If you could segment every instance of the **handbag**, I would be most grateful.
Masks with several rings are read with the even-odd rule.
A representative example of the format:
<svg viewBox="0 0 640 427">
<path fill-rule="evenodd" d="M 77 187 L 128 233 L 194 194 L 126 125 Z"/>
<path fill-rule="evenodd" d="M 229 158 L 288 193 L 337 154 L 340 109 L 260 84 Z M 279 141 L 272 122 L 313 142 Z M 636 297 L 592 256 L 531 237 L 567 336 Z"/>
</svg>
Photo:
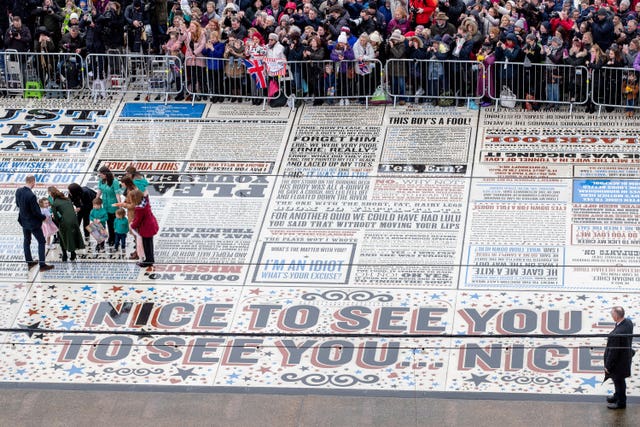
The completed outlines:
<svg viewBox="0 0 640 427">
<path fill-rule="evenodd" d="M 516 100 L 516 95 L 512 92 L 510 88 L 504 85 L 500 93 L 500 103 L 502 107 L 507 108 L 515 108 Z"/>
<path fill-rule="evenodd" d="M 272 79 L 269 83 L 268 88 L 268 97 L 272 98 L 273 97 L 280 91 L 279 85 L 277 81 Z"/>
<path fill-rule="evenodd" d="M 381 105 L 390 103 L 390 96 L 382 85 L 379 85 L 376 89 L 372 95 L 370 102 L 370 104 L 375 105 Z"/>
</svg>

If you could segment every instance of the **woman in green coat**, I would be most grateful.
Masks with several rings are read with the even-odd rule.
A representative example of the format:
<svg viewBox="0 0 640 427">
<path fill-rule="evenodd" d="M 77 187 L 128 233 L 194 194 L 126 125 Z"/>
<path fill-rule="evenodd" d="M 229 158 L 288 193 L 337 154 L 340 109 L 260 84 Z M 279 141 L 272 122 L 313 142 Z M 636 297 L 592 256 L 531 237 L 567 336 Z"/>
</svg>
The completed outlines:
<svg viewBox="0 0 640 427">
<path fill-rule="evenodd" d="M 52 216 L 58 227 L 62 252 L 62 261 L 67 261 L 67 251 L 69 251 L 71 261 L 76 260 L 76 250 L 85 248 L 83 235 L 80 229 L 73 203 L 59 190 L 55 186 L 51 186 L 47 188 L 51 199 Z"/>
</svg>

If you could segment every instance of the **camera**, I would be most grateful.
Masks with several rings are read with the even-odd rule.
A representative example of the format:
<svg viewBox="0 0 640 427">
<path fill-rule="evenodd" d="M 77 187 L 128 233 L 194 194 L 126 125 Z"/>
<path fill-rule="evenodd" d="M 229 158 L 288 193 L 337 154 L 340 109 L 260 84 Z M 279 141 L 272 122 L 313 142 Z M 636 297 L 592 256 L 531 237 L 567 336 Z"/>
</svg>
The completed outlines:
<svg viewBox="0 0 640 427">
<path fill-rule="evenodd" d="M 17 28 L 13 27 L 11 27 L 10 32 L 11 37 L 17 37 L 19 34 L 19 30 Z"/>
<path fill-rule="evenodd" d="M 412 14 L 416 14 L 418 12 L 418 8 L 412 7 L 410 7 L 409 12 Z"/>
</svg>

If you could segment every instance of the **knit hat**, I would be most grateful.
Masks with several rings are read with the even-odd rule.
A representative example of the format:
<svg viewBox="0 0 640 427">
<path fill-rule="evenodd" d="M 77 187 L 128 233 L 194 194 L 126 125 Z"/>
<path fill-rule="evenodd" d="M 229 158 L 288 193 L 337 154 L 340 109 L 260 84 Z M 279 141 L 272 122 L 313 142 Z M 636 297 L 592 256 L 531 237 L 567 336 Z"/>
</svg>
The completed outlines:
<svg viewBox="0 0 640 427">
<path fill-rule="evenodd" d="M 405 39 L 403 35 L 402 34 L 400 29 L 395 29 L 389 39 L 390 41 L 399 42 L 403 42 Z"/>
<path fill-rule="evenodd" d="M 551 40 L 552 43 L 556 43 L 560 45 L 564 44 L 563 43 L 563 40 L 559 37 L 555 36 L 557 37 L 553 37 Z"/>
<path fill-rule="evenodd" d="M 273 40 L 278 41 L 279 38 L 277 34 L 273 33 L 270 33 L 268 37 L 269 40 Z"/>
<path fill-rule="evenodd" d="M 338 43 L 342 43 L 347 44 L 348 42 L 347 36 L 345 32 L 341 32 L 337 40 Z"/>
<path fill-rule="evenodd" d="M 382 38 L 378 32 L 376 30 L 369 35 L 370 41 L 376 43 L 380 43 L 382 42 Z"/>
<path fill-rule="evenodd" d="M 71 13 L 69 17 L 69 20 L 73 20 L 74 19 L 78 20 L 79 18 L 78 14 L 74 12 L 75 13 Z"/>
</svg>

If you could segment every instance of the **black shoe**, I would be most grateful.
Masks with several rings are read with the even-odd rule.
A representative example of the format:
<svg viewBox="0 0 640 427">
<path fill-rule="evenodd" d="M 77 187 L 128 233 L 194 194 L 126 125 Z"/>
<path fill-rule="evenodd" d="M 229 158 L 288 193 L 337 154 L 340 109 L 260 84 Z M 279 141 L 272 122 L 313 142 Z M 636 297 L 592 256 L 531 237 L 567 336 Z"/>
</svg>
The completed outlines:
<svg viewBox="0 0 640 427">
<path fill-rule="evenodd" d="M 149 267 L 153 266 L 153 263 L 147 262 L 139 262 L 135 264 L 139 266 L 140 267 Z"/>
<path fill-rule="evenodd" d="M 617 403 L 611 403 L 607 405 L 607 408 L 610 409 L 624 409 L 626 408 L 626 404 L 622 404 L 615 402 Z"/>
<path fill-rule="evenodd" d="M 616 403 L 617 401 L 617 399 L 613 396 L 608 396 L 606 399 L 607 403 Z"/>
<path fill-rule="evenodd" d="M 76 252 L 74 251 L 72 251 L 70 255 L 70 261 L 75 261 L 76 259 Z"/>
<path fill-rule="evenodd" d="M 27 262 L 28 268 L 31 268 L 37 265 L 38 265 L 38 261 L 29 261 L 31 262 Z"/>
<path fill-rule="evenodd" d="M 43 264 L 41 265 L 40 266 L 40 271 L 47 271 L 52 269 L 55 267 L 52 265 Z"/>
<path fill-rule="evenodd" d="M 65 250 L 62 254 L 61 258 L 62 262 L 67 262 L 68 258 L 67 257 L 66 251 Z"/>
</svg>

